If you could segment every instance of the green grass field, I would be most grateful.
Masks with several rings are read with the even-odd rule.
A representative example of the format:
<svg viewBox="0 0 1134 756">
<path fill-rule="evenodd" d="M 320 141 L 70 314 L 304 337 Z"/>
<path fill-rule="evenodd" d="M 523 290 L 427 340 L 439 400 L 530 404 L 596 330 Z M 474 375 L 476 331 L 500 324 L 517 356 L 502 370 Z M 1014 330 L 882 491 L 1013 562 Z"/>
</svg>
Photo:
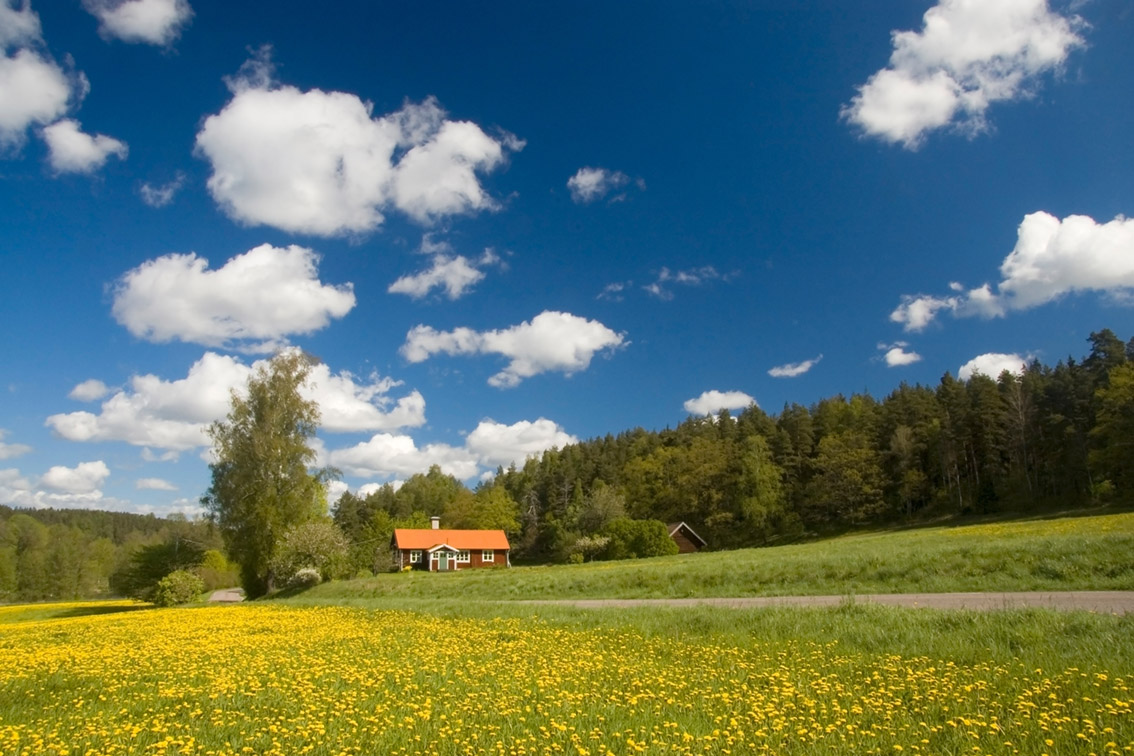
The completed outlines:
<svg viewBox="0 0 1134 756">
<path fill-rule="evenodd" d="M 654 607 L 588 610 L 518 603 L 507 599 L 594 596 L 744 595 L 886 591 L 1130 588 L 1134 515 L 1110 515 L 851 536 L 806 545 L 631 562 L 429 575 L 396 575 L 330 584 L 284 599 L 239 605 L 156 609 L 127 601 L 0 607 L 0 754 L 17 756 L 250 756 L 393 754 L 403 756 L 698 754 L 1036 756 L 1126 756 L 1134 751 L 1134 617 L 1040 610 L 982 612 L 892 608 L 846 602 L 834 608 L 731 609 Z"/>
<path fill-rule="evenodd" d="M 1134 513 L 1006 522 L 855 535 L 798 545 L 580 565 L 500 568 L 443 574 L 403 573 L 320 585 L 307 593 L 314 600 L 410 597 L 496 600 L 519 599 L 712 597 L 970 591 L 1092 590 L 1134 590 Z"/>
</svg>

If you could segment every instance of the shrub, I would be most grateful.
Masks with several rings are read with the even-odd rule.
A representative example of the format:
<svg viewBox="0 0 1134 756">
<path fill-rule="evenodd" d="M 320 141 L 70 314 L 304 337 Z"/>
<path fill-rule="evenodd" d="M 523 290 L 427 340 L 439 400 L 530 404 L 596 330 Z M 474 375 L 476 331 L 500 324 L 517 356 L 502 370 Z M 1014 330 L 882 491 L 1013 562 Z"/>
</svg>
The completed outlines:
<svg viewBox="0 0 1134 756">
<path fill-rule="evenodd" d="M 291 584 L 291 578 L 304 568 L 312 568 L 318 571 L 321 581 L 343 578 L 350 574 L 349 543 L 341 531 L 329 520 L 321 520 L 300 524 L 287 531 L 279 544 L 271 565 L 277 579 L 284 584 Z"/>
<path fill-rule="evenodd" d="M 308 588 L 317 585 L 323 580 L 319 570 L 313 567 L 304 567 L 295 572 L 288 582 L 288 586 L 292 588 Z"/>
<path fill-rule="evenodd" d="M 160 580 L 154 590 L 152 602 L 160 607 L 168 607 L 188 603 L 196 599 L 205 589 L 203 581 L 195 574 L 186 570 L 177 570 L 167 575 Z"/>
<path fill-rule="evenodd" d="M 605 553 L 608 559 L 641 558 L 677 554 L 678 550 L 676 543 L 670 538 L 665 524 L 656 520 L 634 520 L 626 518 L 619 518 L 609 522 L 604 533 L 611 539 Z"/>
</svg>

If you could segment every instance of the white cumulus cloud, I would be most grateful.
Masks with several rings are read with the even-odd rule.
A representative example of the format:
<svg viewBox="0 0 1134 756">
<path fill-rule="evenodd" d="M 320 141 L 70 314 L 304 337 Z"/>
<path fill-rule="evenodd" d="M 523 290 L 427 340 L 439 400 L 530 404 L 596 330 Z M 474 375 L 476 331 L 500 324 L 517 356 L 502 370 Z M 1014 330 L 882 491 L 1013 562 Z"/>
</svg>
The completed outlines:
<svg viewBox="0 0 1134 756">
<path fill-rule="evenodd" d="M 449 332 L 438 331 L 429 326 L 419 325 L 410 330 L 400 352 L 410 363 L 422 362 L 438 352 L 453 355 L 498 354 L 511 359 L 506 368 L 489 379 L 489 384 L 501 388 L 516 386 L 525 378 L 547 372 L 561 372 L 569 375 L 588 368 L 595 354 L 613 351 L 625 344 L 625 337 L 597 321 L 562 312 L 545 311 L 531 320 L 506 329 L 478 332 L 468 328 L 459 328 Z"/>
<path fill-rule="evenodd" d="M 86 81 L 81 75 L 69 75 L 45 53 L 40 52 L 43 41 L 39 18 L 26 3 L 16 8 L 10 0 L 3 0 L 0 4 L 0 59 L 0 150 L 18 149 L 25 142 L 27 129 L 30 125 L 51 123 L 65 113 L 72 98 L 81 100 L 85 93 Z"/>
<path fill-rule="evenodd" d="M 767 371 L 769 376 L 776 377 L 785 377 L 789 378 L 803 375 L 813 368 L 822 358 L 821 354 L 814 358 L 796 363 L 789 363 L 771 368 Z"/>
<path fill-rule="evenodd" d="M 265 244 L 233 258 L 217 270 L 209 270 L 207 260 L 194 254 L 170 254 L 146 262 L 123 275 L 114 289 L 113 313 L 116 320 L 139 338 L 161 343 L 175 340 L 213 347 L 234 348 L 251 352 L 270 352 L 282 346 L 290 334 L 306 334 L 324 328 L 332 318 L 343 318 L 356 304 L 351 283 L 338 286 L 323 284 L 318 280 L 318 256 L 310 249 L 293 245 L 281 249 Z"/>
<path fill-rule="evenodd" d="M 388 287 L 387 292 L 405 294 L 414 299 L 421 299 L 435 289 L 441 289 L 449 300 L 455 300 L 467 293 L 485 277 L 484 268 L 491 265 L 500 263 L 500 258 L 489 248 L 479 259 L 472 260 L 462 255 L 452 256 L 444 253 L 434 254 L 430 268 L 415 274 L 400 277 Z"/>
<path fill-rule="evenodd" d="M 92 136 L 82 131 L 80 122 L 73 119 L 64 119 L 43 128 L 43 137 L 49 149 L 49 164 L 58 173 L 91 173 L 101 168 L 111 156 L 124 160 L 128 154 L 128 146 L 119 140 L 100 134 Z"/>
<path fill-rule="evenodd" d="M 535 456 L 553 447 L 558 448 L 579 442 L 576 437 L 568 433 L 554 421 L 542 417 L 534 421 L 521 421 L 508 425 L 485 419 L 466 437 L 466 447 L 483 465 L 508 467 L 513 462 L 521 466 L 528 457 Z"/>
<path fill-rule="evenodd" d="M 444 217 L 492 209 L 498 204 L 481 185 L 479 176 L 504 164 L 507 152 L 521 149 L 524 143 L 507 134 L 494 139 L 472 122 L 450 120 L 435 99 L 405 104 L 400 111 L 374 118 L 371 104 L 350 93 L 300 89 L 275 83 L 269 48 L 265 48 L 228 82 L 234 96 L 220 112 L 206 118 L 197 136 L 196 149 L 213 167 L 207 187 L 227 215 L 246 224 L 271 226 L 287 231 L 329 236 L 371 231 L 382 224 L 385 212 L 395 208 L 424 224 Z"/>
<path fill-rule="evenodd" d="M 3 440 L 7 433 L 4 429 L 0 429 L 0 460 L 15 458 L 31 451 L 32 447 L 24 444 L 12 443 L 3 442 Z"/>
<path fill-rule="evenodd" d="M 24 508 L 75 508 L 108 510 L 125 508 L 128 503 L 115 499 L 104 497 L 100 487 L 109 471 L 102 461 L 82 463 L 74 468 L 55 466 L 33 483 L 16 469 L 0 469 L 0 504 Z"/>
<path fill-rule="evenodd" d="M 110 388 L 100 380 L 94 379 L 88 379 L 76 385 L 68 395 L 72 399 L 85 402 L 94 401 L 103 398 L 110 392 Z"/>
<path fill-rule="evenodd" d="M 68 494 L 89 494 L 98 490 L 111 472 L 102 460 L 83 462 L 72 468 L 61 466 L 53 466 L 40 478 L 40 486 Z"/>
<path fill-rule="evenodd" d="M 1134 219 L 1119 217 L 1101 225 L 1088 216 L 1073 215 L 1061 220 L 1045 211 L 1026 215 L 1019 227 L 1016 245 L 1000 266 L 1001 280 L 994 289 L 988 284 L 968 290 L 956 283 L 949 285 L 954 293 L 946 295 L 905 295 L 890 316 L 891 321 L 902 324 L 906 331 L 920 331 L 929 325 L 941 311 L 960 317 L 974 316 L 997 317 L 1014 310 L 1023 310 L 1049 303 L 1071 294 L 1097 292 L 1123 300 L 1134 290 Z"/>
<path fill-rule="evenodd" d="M 751 405 L 757 404 L 756 400 L 746 393 L 739 391 L 729 391 L 723 392 L 716 390 L 710 390 L 703 392 L 700 396 L 685 401 L 683 405 L 686 412 L 695 415 L 713 415 L 724 409 L 732 410 L 743 409 Z"/>
<path fill-rule="evenodd" d="M 378 433 L 369 440 L 348 448 L 330 451 L 327 456 L 330 464 L 343 470 L 349 474 L 368 478 L 397 476 L 403 478 L 428 470 L 431 465 L 439 465 L 444 472 L 462 480 L 468 479 L 477 473 L 477 459 L 465 449 L 444 444 L 429 444 L 419 449 L 411 437 L 398 434 Z"/>
<path fill-rule="evenodd" d="M 587 204 L 603 198 L 611 192 L 626 186 L 630 181 L 630 177 L 620 171 L 612 171 L 604 168 L 582 167 L 572 176 L 568 179 L 567 184 L 572 200 L 578 204 Z"/>
<path fill-rule="evenodd" d="M 154 448 L 179 452 L 208 445 L 205 430 L 208 424 L 228 415 L 231 391 L 242 391 L 250 375 L 263 361 L 248 366 L 231 356 L 207 352 L 189 369 L 186 378 L 170 381 L 151 374 L 131 377 L 126 388 L 118 391 L 103 402 L 98 414 L 84 411 L 52 415 L 45 423 L 64 439 L 75 441 L 122 441 L 145 448 L 143 457 L 151 460 L 168 458 L 152 453 Z M 375 431 L 419 426 L 425 423 L 425 401 L 419 392 L 414 391 L 396 400 L 388 395 L 398 382 L 372 375 L 368 382 L 358 380 L 349 372 L 332 373 L 327 365 L 319 364 L 312 367 L 308 383 L 300 390 L 303 396 L 318 403 L 321 410 L 321 428 L 333 432 Z"/>
<path fill-rule="evenodd" d="M 1018 354 L 986 353 L 973 358 L 959 368 L 958 375 L 961 380 L 968 380 L 977 372 L 996 380 L 1004 370 L 1019 376 L 1023 373 L 1030 358 Z"/>
<path fill-rule="evenodd" d="M 83 4 L 87 11 L 99 19 L 99 33 L 106 39 L 114 38 L 131 43 L 146 43 L 156 45 L 168 45 L 175 41 L 194 13 L 186 0 L 84 0 Z"/>
<path fill-rule="evenodd" d="M 924 14 L 922 31 L 892 31 L 893 50 L 888 67 L 873 74 L 844 109 L 841 115 L 868 135 L 915 150 L 930 131 L 950 126 L 973 135 L 987 128 L 986 112 L 992 103 L 1028 97 L 1038 85 L 1039 76 L 1061 66 L 1072 49 L 1085 44 L 1076 31 L 1083 23 L 1075 16 L 1062 16 L 1050 9 L 1046 0 L 942 0 Z"/>
<path fill-rule="evenodd" d="M 922 356 L 914 351 L 907 351 L 908 343 L 900 341 L 892 344 L 879 344 L 877 348 L 885 353 L 881 356 L 888 367 L 898 367 L 913 364 L 922 360 Z"/>
</svg>

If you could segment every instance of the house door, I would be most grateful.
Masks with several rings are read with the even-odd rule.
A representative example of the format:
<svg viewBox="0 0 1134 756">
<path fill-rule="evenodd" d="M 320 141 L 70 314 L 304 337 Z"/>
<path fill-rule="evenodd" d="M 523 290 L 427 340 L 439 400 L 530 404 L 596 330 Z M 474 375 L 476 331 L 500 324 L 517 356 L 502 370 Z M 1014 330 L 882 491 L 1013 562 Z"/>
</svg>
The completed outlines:
<svg viewBox="0 0 1134 756">
<path fill-rule="evenodd" d="M 445 551 L 441 551 L 438 556 L 438 571 L 447 571 L 449 568 L 449 554 Z"/>
</svg>

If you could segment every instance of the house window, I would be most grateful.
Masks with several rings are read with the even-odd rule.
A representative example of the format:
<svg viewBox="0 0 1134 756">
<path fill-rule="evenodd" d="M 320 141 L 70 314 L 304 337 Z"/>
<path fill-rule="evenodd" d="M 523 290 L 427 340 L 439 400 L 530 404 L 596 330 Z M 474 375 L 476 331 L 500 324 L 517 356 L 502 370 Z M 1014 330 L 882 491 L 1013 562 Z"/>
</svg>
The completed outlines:
<svg viewBox="0 0 1134 756">
<path fill-rule="evenodd" d="M 494 550 L 482 550 L 482 562 L 494 562 Z"/>
<path fill-rule="evenodd" d="M 455 561 L 459 563 L 470 563 L 471 559 L 470 550 L 461 550 L 456 554 Z"/>
<path fill-rule="evenodd" d="M 420 550 L 411 550 L 410 555 L 410 563 L 412 564 L 421 563 L 422 551 Z"/>
</svg>

